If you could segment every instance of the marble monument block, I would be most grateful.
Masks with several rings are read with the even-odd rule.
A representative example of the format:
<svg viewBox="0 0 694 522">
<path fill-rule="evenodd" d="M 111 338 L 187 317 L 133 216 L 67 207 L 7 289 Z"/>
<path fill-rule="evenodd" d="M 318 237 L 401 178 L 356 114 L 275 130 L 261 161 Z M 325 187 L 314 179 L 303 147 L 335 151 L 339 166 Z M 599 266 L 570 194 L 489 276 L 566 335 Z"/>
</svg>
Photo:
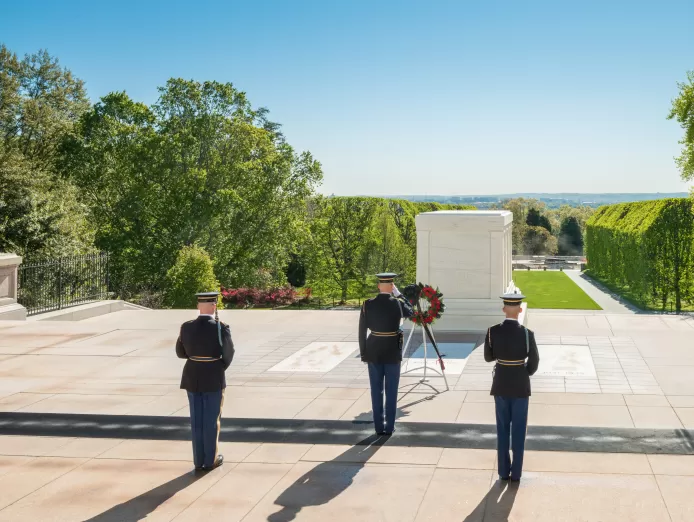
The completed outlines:
<svg viewBox="0 0 694 522">
<path fill-rule="evenodd" d="M 485 331 L 489 326 L 503 321 L 502 303 L 499 296 L 512 287 L 512 213 L 508 211 L 437 211 L 416 215 L 417 243 L 417 281 L 437 287 L 443 292 L 446 309 L 441 319 L 436 322 L 435 329 L 441 331 Z"/>
<path fill-rule="evenodd" d="M 23 258 L 14 254 L 6 253 L 0 253 L 0 320 L 25 320 L 27 314 L 26 309 L 21 305 L 17 303 L 17 298 L 18 268 Z"/>
</svg>

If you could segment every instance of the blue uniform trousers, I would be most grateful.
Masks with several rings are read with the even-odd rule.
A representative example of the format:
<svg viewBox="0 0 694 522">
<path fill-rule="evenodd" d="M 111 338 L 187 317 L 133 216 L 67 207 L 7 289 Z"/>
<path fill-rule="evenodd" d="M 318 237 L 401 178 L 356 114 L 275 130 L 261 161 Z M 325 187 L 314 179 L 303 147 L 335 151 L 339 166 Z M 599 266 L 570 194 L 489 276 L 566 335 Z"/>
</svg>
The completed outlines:
<svg viewBox="0 0 694 522">
<path fill-rule="evenodd" d="M 193 453 L 195 467 L 202 467 L 211 468 L 216 460 L 218 452 L 218 441 L 221 419 L 221 413 L 224 397 L 224 389 L 213 392 L 188 392 L 191 421 Z"/>
<path fill-rule="evenodd" d="M 495 396 L 497 435 L 498 471 L 500 478 L 506 478 L 510 477 L 517 480 L 521 478 L 527 425 L 529 398 L 518 398 Z M 509 451 L 509 445 L 513 452 L 513 461 L 511 462 Z"/>
<path fill-rule="evenodd" d="M 394 430 L 401 363 L 385 364 L 368 363 L 368 369 L 370 382 L 372 406 L 374 426 L 377 433 L 392 433 Z M 385 392 L 385 416 L 384 413 L 384 390 Z"/>
</svg>

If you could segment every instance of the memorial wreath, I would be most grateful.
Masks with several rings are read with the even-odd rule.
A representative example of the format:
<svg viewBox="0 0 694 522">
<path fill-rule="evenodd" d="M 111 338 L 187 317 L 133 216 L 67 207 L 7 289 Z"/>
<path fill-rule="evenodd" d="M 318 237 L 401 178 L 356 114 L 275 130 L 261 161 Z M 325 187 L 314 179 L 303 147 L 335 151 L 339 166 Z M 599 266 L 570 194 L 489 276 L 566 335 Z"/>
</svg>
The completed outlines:
<svg viewBox="0 0 694 522">
<path fill-rule="evenodd" d="M 432 324 L 441 317 L 445 309 L 445 305 L 442 300 L 443 295 L 438 289 L 434 289 L 431 285 L 417 284 L 408 285 L 403 293 L 409 301 L 415 308 L 414 314 L 409 319 L 414 323 L 420 325 L 428 325 Z M 422 310 L 416 304 L 419 299 L 423 299 L 427 301 L 429 306 L 426 310 Z"/>
</svg>

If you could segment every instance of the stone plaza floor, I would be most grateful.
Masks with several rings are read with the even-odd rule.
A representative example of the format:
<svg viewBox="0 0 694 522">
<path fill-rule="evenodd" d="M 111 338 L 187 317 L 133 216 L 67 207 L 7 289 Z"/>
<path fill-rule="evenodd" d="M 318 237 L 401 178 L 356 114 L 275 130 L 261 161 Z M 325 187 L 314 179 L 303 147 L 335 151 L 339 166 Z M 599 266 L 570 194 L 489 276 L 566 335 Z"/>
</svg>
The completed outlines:
<svg viewBox="0 0 694 522">
<path fill-rule="evenodd" d="M 370 438 L 368 380 L 356 343 L 357 311 L 222 311 L 219 316 L 231 325 L 237 355 L 228 372 L 221 443 L 226 465 L 202 477 L 191 474 L 191 453 L 187 435 L 187 397 L 178 387 L 183 361 L 176 358 L 173 349 L 180 323 L 195 316 L 195 311 L 137 311 L 118 312 L 77 322 L 44 321 L 0 322 L 0 520 L 247 520 L 287 520 L 598 521 L 694 521 L 694 412 L 694 317 L 602 311 L 598 312 L 529 311 L 528 326 L 536 332 L 542 363 L 533 380 L 524 479 L 518 488 L 496 483 L 492 399 L 488 394 L 492 367 L 482 359 L 482 335 L 436 334 L 447 364 L 448 392 L 441 377 L 431 375 L 429 386 L 419 384 L 421 371 L 402 376 L 398 415 L 401 429 L 389 440 Z M 422 365 L 421 336 L 414 335 L 403 370 Z"/>
</svg>

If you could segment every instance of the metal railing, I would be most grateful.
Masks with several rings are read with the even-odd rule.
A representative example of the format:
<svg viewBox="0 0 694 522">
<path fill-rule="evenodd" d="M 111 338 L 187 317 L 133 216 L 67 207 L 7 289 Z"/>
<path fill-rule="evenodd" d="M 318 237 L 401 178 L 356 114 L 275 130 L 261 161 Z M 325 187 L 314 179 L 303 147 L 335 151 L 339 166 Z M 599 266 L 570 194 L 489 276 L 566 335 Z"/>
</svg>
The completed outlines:
<svg viewBox="0 0 694 522">
<path fill-rule="evenodd" d="M 107 253 L 94 254 L 61 258 L 48 260 L 32 264 L 20 265 L 18 272 L 18 302 L 26 308 L 29 315 L 33 315 L 56 310 L 88 302 L 107 299 L 110 295 L 109 290 L 109 257 Z"/>
</svg>

